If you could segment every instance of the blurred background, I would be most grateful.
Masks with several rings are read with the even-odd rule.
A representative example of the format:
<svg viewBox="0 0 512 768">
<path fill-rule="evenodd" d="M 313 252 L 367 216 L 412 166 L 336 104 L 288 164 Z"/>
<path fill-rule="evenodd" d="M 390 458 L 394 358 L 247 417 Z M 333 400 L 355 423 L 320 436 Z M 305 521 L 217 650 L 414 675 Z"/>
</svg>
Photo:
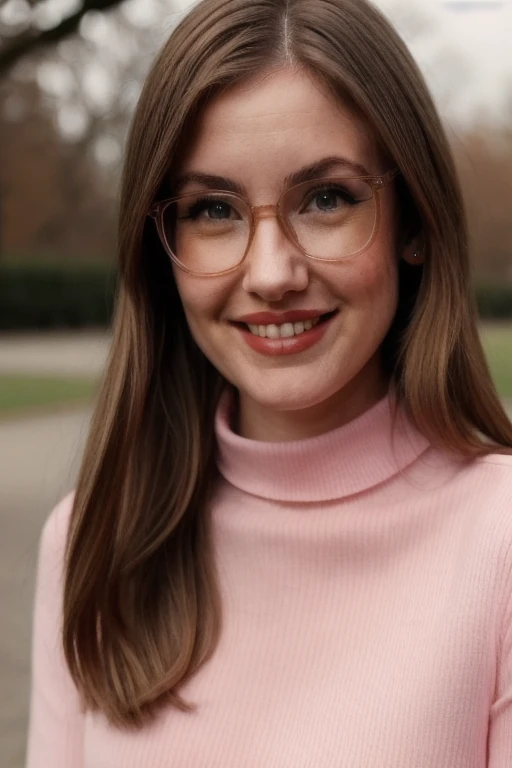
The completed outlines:
<svg viewBox="0 0 512 768">
<path fill-rule="evenodd" d="M 115 282 L 116 206 L 124 141 L 142 81 L 155 52 L 190 5 L 190 0 L 0 0 L 0 595 L 3 630 L 0 634 L 0 766 L 21 768 L 24 763 L 29 690 L 32 607 L 37 550 L 41 526 L 56 502 L 73 486 L 88 427 L 94 393 L 108 353 L 110 320 Z M 512 0 L 376 0 L 404 37 L 427 78 L 444 119 L 457 162 L 470 215 L 474 282 L 481 318 L 481 332 L 493 376 L 507 408 L 512 412 L 512 99 Z"/>
</svg>

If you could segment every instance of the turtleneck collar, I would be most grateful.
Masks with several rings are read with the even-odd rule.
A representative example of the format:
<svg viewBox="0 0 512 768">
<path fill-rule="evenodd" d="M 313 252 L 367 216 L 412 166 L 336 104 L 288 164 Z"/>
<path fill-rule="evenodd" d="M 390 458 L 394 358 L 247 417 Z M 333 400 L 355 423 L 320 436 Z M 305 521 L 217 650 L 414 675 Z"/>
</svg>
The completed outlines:
<svg viewBox="0 0 512 768">
<path fill-rule="evenodd" d="M 233 431 L 235 399 L 233 387 L 228 386 L 221 395 L 215 418 L 215 431 L 217 442 L 217 464 L 220 472 L 232 485 L 250 494 L 273 500 L 288 502 L 309 502 L 333 500 L 361 492 L 386 481 L 410 465 L 429 445 L 428 441 L 412 424 L 401 407 L 393 424 L 394 397 L 391 389 L 386 396 L 360 416 L 345 425 L 315 437 L 287 442 L 265 442 L 244 438 Z"/>
</svg>

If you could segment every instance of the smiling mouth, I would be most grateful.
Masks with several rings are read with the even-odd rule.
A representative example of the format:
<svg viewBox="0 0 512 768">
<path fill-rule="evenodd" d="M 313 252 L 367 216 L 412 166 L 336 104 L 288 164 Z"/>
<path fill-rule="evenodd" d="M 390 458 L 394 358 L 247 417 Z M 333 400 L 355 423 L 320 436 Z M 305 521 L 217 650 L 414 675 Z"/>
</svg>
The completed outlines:
<svg viewBox="0 0 512 768">
<path fill-rule="evenodd" d="M 338 309 L 322 315 L 317 318 L 304 321 L 290 322 L 282 324 L 250 325 L 243 322 L 232 321 L 232 324 L 246 331 L 250 332 L 253 336 L 265 337 L 273 339 L 284 338 L 289 338 L 307 333 L 317 326 L 327 322 L 338 313 Z"/>
</svg>

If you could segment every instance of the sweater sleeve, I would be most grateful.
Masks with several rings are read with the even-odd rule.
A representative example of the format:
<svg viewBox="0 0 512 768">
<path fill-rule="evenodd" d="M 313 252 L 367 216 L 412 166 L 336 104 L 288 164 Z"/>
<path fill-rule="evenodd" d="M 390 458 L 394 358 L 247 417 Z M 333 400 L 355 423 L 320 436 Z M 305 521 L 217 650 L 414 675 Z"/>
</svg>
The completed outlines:
<svg viewBox="0 0 512 768">
<path fill-rule="evenodd" d="M 512 764 L 512 565 L 509 564 L 505 588 L 504 608 L 501 612 L 502 620 L 498 646 L 497 669 L 495 694 L 490 714 L 488 740 L 488 759 L 487 768 L 509 768 Z M 508 551 L 508 559 L 512 558 L 512 545 Z"/>
<path fill-rule="evenodd" d="M 78 692 L 68 671 L 61 643 L 61 631 L 63 587 L 62 578 L 66 537 L 73 499 L 72 493 L 57 505 L 45 523 L 40 539 L 33 618 L 32 653 L 32 670 L 29 723 L 27 746 L 27 768 L 83 768 L 82 740 L 84 723 Z"/>
</svg>

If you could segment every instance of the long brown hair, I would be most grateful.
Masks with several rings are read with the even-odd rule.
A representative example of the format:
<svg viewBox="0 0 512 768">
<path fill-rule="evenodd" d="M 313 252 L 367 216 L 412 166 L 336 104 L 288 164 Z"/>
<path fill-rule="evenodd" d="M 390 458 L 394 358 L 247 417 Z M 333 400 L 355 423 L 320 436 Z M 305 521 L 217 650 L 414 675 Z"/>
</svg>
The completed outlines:
<svg viewBox="0 0 512 768">
<path fill-rule="evenodd" d="M 63 615 L 63 645 L 69 669 L 87 708 L 103 711 L 113 725 L 141 727 L 165 704 L 187 711 L 190 707 L 178 690 L 214 652 L 221 630 L 221 608 L 211 541 L 209 516 L 216 480 L 213 416 L 224 381 L 197 347 L 188 329 L 168 259 L 146 214 L 159 195 L 204 103 L 222 89 L 264 70 L 290 64 L 308 69 L 336 97 L 349 98 L 373 127 L 380 142 L 401 172 L 400 201 L 407 220 L 421 228 L 428 256 L 422 268 L 401 264 L 398 312 L 384 344 L 384 358 L 400 401 L 416 425 L 432 442 L 469 457 L 511 448 L 512 430 L 489 376 L 478 334 L 476 310 L 471 287 L 465 214 L 452 157 L 439 119 L 423 79 L 406 48 L 380 12 L 364 0 L 202 0 L 179 25 L 157 59 L 143 89 L 129 136 L 121 195 L 119 233 L 119 288 L 110 359 L 95 411 L 76 492 L 68 539 Z"/>
</svg>

